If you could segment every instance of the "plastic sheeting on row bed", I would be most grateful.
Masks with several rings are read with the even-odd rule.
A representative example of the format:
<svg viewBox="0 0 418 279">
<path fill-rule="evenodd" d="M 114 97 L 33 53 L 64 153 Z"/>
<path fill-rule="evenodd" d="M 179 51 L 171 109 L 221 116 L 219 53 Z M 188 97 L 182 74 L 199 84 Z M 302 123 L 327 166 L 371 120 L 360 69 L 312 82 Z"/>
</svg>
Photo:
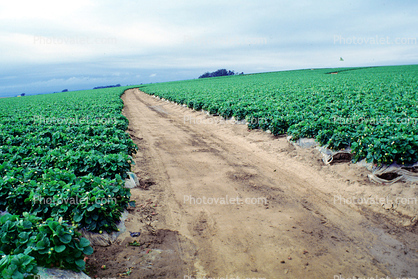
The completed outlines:
<svg viewBox="0 0 418 279">
<path fill-rule="evenodd" d="M 38 271 L 37 275 L 34 276 L 35 279 L 70 279 L 68 278 L 75 279 L 90 279 L 92 278 L 82 272 L 76 272 L 69 270 L 65 270 L 54 268 L 50 268 L 38 267 Z"/>
<path fill-rule="evenodd" d="M 120 230 L 110 233 L 104 232 L 100 234 L 101 233 L 94 233 L 81 228 L 80 232 L 82 233 L 82 236 L 89 240 L 92 246 L 110 246 L 117 238 L 121 234 L 126 231 L 125 221 L 127 218 L 129 213 L 125 210 L 122 214 L 120 221 L 117 227 Z"/>
<path fill-rule="evenodd" d="M 372 173 L 368 175 L 369 180 L 375 183 L 379 183 L 390 184 L 397 182 L 418 182 L 418 163 L 411 165 L 407 166 L 394 163 L 390 165 L 377 166 L 371 163 L 368 163 L 364 160 L 363 160 L 357 164 L 359 164 L 367 168 Z"/>
<path fill-rule="evenodd" d="M 372 173 L 368 175 L 369 180 L 374 183 L 391 184 L 397 182 L 418 182 L 418 162 L 412 165 L 399 165 L 395 163 L 388 165 L 377 166 L 372 163 L 367 163 L 365 159 L 357 163 L 358 164 L 366 168 Z M 339 151 L 333 151 L 325 147 L 321 147 L 314 139 L 306 138 L 302 138 L 292 142 L 290 136 L 286 138 L 292 145 L 304 148 L 309 148 L 314 147 L 319 150 L 323 157 L 322 159 L 325 165 L 329 165 L 333 163 L 342 162 L 350 162 L 352 158 L 351 148 L 347 148 Z"/>
</svg>

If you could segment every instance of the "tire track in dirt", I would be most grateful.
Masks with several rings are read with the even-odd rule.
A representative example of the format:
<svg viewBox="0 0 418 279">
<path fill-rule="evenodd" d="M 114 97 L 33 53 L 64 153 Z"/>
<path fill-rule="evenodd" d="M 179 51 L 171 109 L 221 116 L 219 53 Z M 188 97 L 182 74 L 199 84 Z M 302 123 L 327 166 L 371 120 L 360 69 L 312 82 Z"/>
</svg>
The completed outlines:
<svg viewBox="0 0 418 279">
<path fill-rule="evenodd" d="M 308 167 L 284 153 L 266 151 L 262 146 L 278 142 L 273 136 L 257 131 L 249 131 L 242 125 L 201 124 L 212 117 L 153 97 L 134 89 L 126 91 L 123 97 L 125 105 L 124 114 L 130 121 L 129 132 L 140 148 L 136 161 L 135 171 L 142 179 L 147 175 L 156 183 L 147 190 L 132 189 L 133 198 L 142 201 L 150 197 L 160 204 L 154 226 L 155 232 L 168 231 L 173 233 L 169 250 L 181 259 L 181 264 L 165 262 L 165 273 L 159 272 L 158 257 L 153 260 L 157 264 L 145 271 L 138 266 L 131 271 L 134 278 L 200 278 L 204 276 L 218 277 L 263 278 L 326 278 L 362 276 L 412 276 L 418 274 L 416 234 L 400 228 L 396 234 L 389 235 L 390 223 L 380 225 L 378 216 L 364 213 L 344 204 L 334 204 L 332 195 L 320 189 L 346 186 L 338 180 L 325 177 L 312 167 Z M 257 204 L 213 204 L 227 197 L 243 200 L 254 198 L 264 202 Z M 161 260 L 169 253 L 163 249 Z M 197 202 L 206 197 L 207 204 Z M 129 222 L 128 230 L 137 224 Z M 293 147 L 283 146 L 284 150 Z M 164 246 L 164 239 L 160 245 Z"/>
</svg>

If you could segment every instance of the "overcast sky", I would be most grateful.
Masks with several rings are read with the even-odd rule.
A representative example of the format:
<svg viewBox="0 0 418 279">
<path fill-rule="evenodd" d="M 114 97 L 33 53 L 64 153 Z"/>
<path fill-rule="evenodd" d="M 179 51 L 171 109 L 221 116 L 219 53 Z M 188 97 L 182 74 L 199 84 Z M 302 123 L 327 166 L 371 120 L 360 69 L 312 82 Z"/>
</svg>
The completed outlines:
<svg viewBox="0 0 418 279">
<path fill-rule="evenodd" d="M 221 68 L 247 73 L 264 72 L 290 69 L 380 65 L 418 64 L 418 1 L 351 0 L 309 1 L 286 0 L 260 1 L 219 1 L 113 0 L 29 0 L 0 0 L 0 96 L 16 95 L 22 93 L 45 93 L 64 90 L 90 89 L 96 86 L 115 84 L 127 85 L 195 78 L 207 71 L 214 71 Z"/>
</svg>

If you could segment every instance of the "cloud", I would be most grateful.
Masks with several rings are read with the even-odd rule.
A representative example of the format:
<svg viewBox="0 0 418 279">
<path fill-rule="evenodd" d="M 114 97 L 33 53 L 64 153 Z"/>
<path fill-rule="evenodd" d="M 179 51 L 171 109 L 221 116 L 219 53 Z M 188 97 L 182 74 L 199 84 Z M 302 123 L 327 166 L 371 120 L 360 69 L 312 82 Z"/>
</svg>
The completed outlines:
<svg viewBox="0 0 418 279">
<path fill-rule="evenodd" d="M 418 33 L 417 2 L 410 0 L 400 2 L 371 0 L 366 2 L 358 0 L 346 2 L 337 2 L 328 0 L 316 1 L 292 1 L 288 0 L 255 2 L 251 1 L 201 1 L 181 0 L 129 1 L 91 0 L 53 1 L 49 0 L 31 1 L 17 0 L 0 3 L 0 74 L 4 76 L 15 76 L 0 87 L 0 94 L 7 94 L 12 88 L 32 84 L 33 91 L 44 91 L 43 85 L 53 86 L 48 81 L 56 79 L 66 83 L 73 82 L 74 88 L 86 86 L 103 85 L 101 80 L 86 77 L 99 76 L 109 83 L 141 83 L 198 77 L 202 72 L 224 68 L 246 72 L 269 71 L 310 67 L 342 67 L 339 57 L 344 57 L 344 66 L 403 64 L 418 64 Z M 410 38 L 409 44 L 351 44 L 336 42 L 335 37 L 367 39 L 376 36 L 392 40 Z M 119 76 L 112 75 L 117 72 L 126 73 Z M 79 79 L 70 80 L 74 76 Z M 33 83 L 35 79 L 41 83 Z"/>
</svg>

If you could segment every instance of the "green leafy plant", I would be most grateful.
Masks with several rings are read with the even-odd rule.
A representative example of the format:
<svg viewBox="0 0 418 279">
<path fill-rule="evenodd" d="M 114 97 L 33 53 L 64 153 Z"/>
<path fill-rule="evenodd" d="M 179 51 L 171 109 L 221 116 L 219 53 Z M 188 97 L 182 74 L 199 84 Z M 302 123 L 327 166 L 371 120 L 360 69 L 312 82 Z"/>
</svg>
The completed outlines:
<svg viewBox="0 0 418 279">
<path fill-rule="evenodd" d="M 37 268 L 35 258 L 25 254 L 19 254 L 15 255 L 2 255 L 2 258 L 0 260 L 0 274 L 2 278 L 7 279 L 19 279 L 28 278 L 27 274 L 36 274 Z"/>
<path fill-rule="evenodd" d="M 418 88 L 418 65 L 403 66 L 301 70 L 277 72 L 223 78 L 181 81 L 141 85 L 140 89 L 149 94 L 186 105 L 197 110 L 203 109 L 213 114 L 218 114 L 226 118 L 234 116 L 236 120 L 246 119 L 249 129 L 270 130 L 273 135 L 289 134 L 295 140 L 304 137 L 314 138 L 322 145 L 334 150 L 351 147 L 354 161 L 365 159 L 376 164 L 390 164 L 394 162 L 401 164 L 412 164 L 418 161 Z M 337 71 L 339 75 L 329 75 Z"/>
<path fill-rule="evenodd" d="M 13 98 L 0 102 L 0 210 L 20 215 L 24 212 L 29 212 L 44 219 L 62 217 L 78 226 L 96 232 L 117 230 L 117 224 L 123 211 L 127 208 L 130 196 L 130 190 L 124 188 L 124 180 L 133 163 L 132 156 L 138 149 L 126 131 L 128 127 L 128 119 L 120 113 L 124 104 L 120 98 L 127 86 L 89 91 L 68 92 L 57 94 L 33 96 L 26 98 Z"/>
<path fill-rule="evenodd" d="M 0 274 L 5 278 L 21 278 L 25 274 L 36 274 L 36 266 L 52 267 L 56 267 L 78 271 L 84 270 L 85 267 L 84 256 L 92 254 L 93 250 L 88 240 L 82 237 L 75 227 L 67 224 L 60 218 L 57 220 L 50 218 L 44 221 L 40 218 L 25 212 L 21 218 L 17 215 L 6 214 L 0 218 L 0 253 L 2 256 L 0 263 Z"/>
</svg>

